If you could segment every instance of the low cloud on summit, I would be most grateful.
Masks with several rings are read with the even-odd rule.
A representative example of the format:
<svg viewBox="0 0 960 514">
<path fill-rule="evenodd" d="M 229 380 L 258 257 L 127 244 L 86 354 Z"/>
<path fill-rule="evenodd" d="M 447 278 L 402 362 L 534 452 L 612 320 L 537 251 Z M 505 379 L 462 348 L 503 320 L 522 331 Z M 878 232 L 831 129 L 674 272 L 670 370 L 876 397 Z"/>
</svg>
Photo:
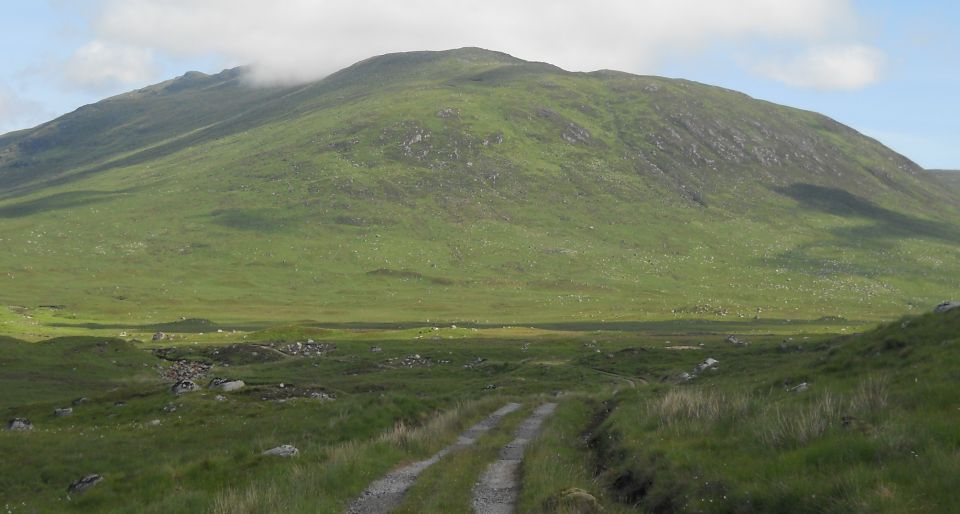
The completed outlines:
<svg viewBox="0 0 960 514">
<path fill-rule="evenodd" d="M 746 71 L 801 88 L 856 89 L 879 80 L 885 59 L 882 52 L 857 39 L 861 26 L 851 0 L 605 0 L 594 2 L 547 0 L 465 2 L 446 0 L 357 0 L 350 2 L 299 0 L 102 0 L 93 4 L 91 39 L 69 59 L 63 78 L 79 87 L 90 88 L 142 83 L 159 78 L 155 59 L 212 59 L 226 66 L 252 64 L 253 79 L 260 83 L 289 83 L 315 80 L 364 58 L 383 53 L 426 49 L 435 50 L 474 46 L 503 51 L 524 59 L 546 61 L 571 70 L 584 71 L 606 68 L 638 73 L 656 73 L 663 64 L 701 56 L 718 44 L 735 48 Z M 751 49 L 758 44 L 779 49 L 775 55 L 753 53 Z"/>
</svg>

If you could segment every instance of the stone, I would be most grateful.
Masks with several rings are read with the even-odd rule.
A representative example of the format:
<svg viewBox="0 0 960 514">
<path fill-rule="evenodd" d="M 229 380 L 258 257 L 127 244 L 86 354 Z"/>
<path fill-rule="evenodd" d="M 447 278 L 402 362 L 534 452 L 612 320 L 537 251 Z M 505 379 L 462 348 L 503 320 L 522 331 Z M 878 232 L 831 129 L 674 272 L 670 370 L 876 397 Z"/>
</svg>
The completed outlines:
<svg viewBox="0 0 960 514">
<path fill-rule="evenodd" d="M 935 307 L 933 312 L 938 314 L 943 313 L 950 311 L 954 309 L 960 308 L 960 302 L 952 301 L 948 301 L 940 304 Z"/>
<path fill-rule="evenodd" d="M 82 397 L 72 400 L 72 405 L 77 406 L 84 403 L 86 403 L 90 400 L 86 397 Z"/>
<path fill-rule="evenodd" d="M 740 339 L 733 335 L 729 335 L 725 340 L 727 342 L 734 345 L 739 347 L 748 346 L 749 342 Z"/>
<path fill-rule="evenodd" d="M 696 366 L 695 370 L 695 374 L 699 374 L 708 369 L 715 368 L 720 362 L 712 358 L 708 358 Z"/>
<path fill-rule="evenodd" d="M 374 353 L 379 353 L 383 351 L 381 347 L 377 346 L 372 346 L 374 347 L 371 347 L 370 351 Z"/>
<path fill-rule="evenodd" d="M 91 474 L 85 476 L 69 485 L 68 489 L 68 493 L 73 494 L 80 494 L 94 486 L 103 480 L 102 476 L 98 474 Z"/>
<path fill-rule="evenodd" d="M 790 391 L 798 393 L 804 392 L 808 390 L 810 386 L 808 382 L 803 382 L 791 388 L 790 387 Z"/>
<path fill-rule="evenodd" d="M 295 447 L 291 445 L 283 445 L 264 451 L 261 455 L 267 456 L 290 457 L 294 457 L 299 455 L 299 450 Z"/>
<path fill-rule="evenodd" d="M 165 333 L 161 332 L 156 332 L 152 337 L 152 341 L 156 342 L 158 341 L 162 341 L 166 339 L 167 339 L 167 335 Z"/>
<path fill-rule="evenodd" d="M 13 431 L 28 431 L 33 430 L 33 425 L 28 419 L 24 418 L 15 418 L 8 423 L 7 429 Z"/>
<path fill-rule="evenodd" d="M 160 426 L 161 424 L 161 420 L 159 419 L 153 419 L 146 424 L 149 426 Z"/>
<path fill-rule="evenodd" d="M 215 396 L 215 400 L 218 401 L 225 401 L 228 399 L 223 395 L 219 394 Z"/>
<path fill-rule="evenodd" d="M 217 389 L 226 392 L 230 392 L 239 390 L 245 388 L 245 382 L 242 380 L 235 380 L 219 378 L 214 378 L 208 386 L 212 389 Z"/>
<path fill-rule="evenodd" d="M 55 416 L 58 417 L 64 417 L 69 416 L 73 414 L 73 409 L 69 407 L 64 407 L 66 408 L 56 408 L 54 411 Z"/>
<path fill-rule="evenodd" d="M 198 391 L 201 388 L 197 384 L 190 380 L 181 380 L 176 383 L 172 386 L 171 391 L 173 394 L 180 395 L 190 392 Z"/>
</svg>

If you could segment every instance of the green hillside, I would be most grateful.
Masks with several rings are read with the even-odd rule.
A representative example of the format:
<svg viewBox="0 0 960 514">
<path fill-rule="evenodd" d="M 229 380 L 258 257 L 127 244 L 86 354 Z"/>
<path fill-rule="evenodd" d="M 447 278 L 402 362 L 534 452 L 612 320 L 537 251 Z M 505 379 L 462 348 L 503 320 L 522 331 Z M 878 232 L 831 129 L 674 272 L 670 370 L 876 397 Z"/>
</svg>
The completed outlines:
<svg viewBox="0 0 960 514">
<path fill-rule="evenodd" d="M 479 49 L 387 55 L 366 60 L 318 82 L 298 87 L 257 89 L 246 86 L 240 68 L 212 76 L 196 73 L 97 103 L 35 128 L 0 137 L 0 304 L 20 307 L 0 315 L 0 323 L 161 322 L 184 317 L 231 321 L 287 320 L 346 321 L 472 320 L 506 323 L 540 321 L 673 319 L 814 319 L 829 315 L 864 321 L 888 318 L 953 297 L 960 284 L 960 207 L 924 170 L 879 143 L 821 115 L 755 100 L 736 92 L 686 81 L 613 72 L 573 73 Z"/>
</svg>

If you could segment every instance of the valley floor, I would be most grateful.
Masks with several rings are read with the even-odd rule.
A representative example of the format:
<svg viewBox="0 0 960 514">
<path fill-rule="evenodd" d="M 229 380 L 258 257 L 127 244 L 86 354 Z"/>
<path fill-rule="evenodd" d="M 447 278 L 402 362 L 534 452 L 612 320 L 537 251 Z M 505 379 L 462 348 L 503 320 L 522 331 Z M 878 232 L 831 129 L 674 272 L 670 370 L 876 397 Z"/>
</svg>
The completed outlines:
<svg viewBox="0 0 960 514">
<path fill-rule="evenodd" d="M 433 327 L 386 329 L 283 327 L 254 331 L 209 332 L 209 327 L 166 332 L 154 342 L 149 332 L 129 332 L 126 338 L 70 335 L 33 343 L 0 336 L 0 408 L 6 430 L 0 431 L 0 503 L 8 513 L 53 512 L 312 512 L 566 512 L 729 513 L 774 512 L 949 512 L 958 508 L 952 498 L 960 483 L 960 403 L 955 393 L 960 381 L 960 308 L 948 312 L 907 318 L 857 334 L 771 333 L 777 329 L 730 333 L 715 331 L 595 330 L 567 331 Z M 102 478 L 87 489 L 68 491 L 70 485 L 91 474 Z M 178 395 L 171 391 L 177 380 L 189 380 L 200 388 Z M 215 378 L 243 381 L 218 385 Z"/>
</svg>

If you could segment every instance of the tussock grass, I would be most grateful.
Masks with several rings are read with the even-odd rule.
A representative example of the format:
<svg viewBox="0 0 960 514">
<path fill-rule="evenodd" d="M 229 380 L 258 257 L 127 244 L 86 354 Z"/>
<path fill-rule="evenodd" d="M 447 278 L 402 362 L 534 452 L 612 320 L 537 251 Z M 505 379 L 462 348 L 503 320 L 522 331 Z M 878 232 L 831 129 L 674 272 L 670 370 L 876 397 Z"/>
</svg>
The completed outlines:
<svg viewBox="0 0 960 514">
<path fill-rule="evenodd" d="M 214 513 L 219 514 L 250 514 L 267 512 L 304 513 L 340 511 L 372 481 L 380 477 L 390 469 L 407 462 L 424 458 L 453 441 L 462 430 L 503 403 L 498 397 L 459 403 L 452 408 L 438 414 L 422 425 L 416 426 L 401 422 L 368 441 L 352 441 L 323 448 L 316 448 L 308 453 L 303 452 L 296 465 L 287 468 L 274 475 L 263 477 L 240 488 L 228 488 L 218 493 L 214 502 Z"/>
</svg>

